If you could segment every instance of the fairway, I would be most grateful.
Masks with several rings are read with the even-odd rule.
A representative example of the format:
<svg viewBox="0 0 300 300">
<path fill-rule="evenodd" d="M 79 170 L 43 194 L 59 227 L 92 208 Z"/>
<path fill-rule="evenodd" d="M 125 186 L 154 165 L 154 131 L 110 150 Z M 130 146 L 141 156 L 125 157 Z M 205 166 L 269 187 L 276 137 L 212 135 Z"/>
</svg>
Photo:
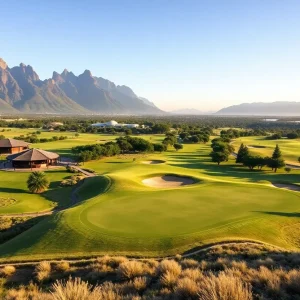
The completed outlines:
<svg viewBox="0 0 300 300">
<path fill-rule="evenodd" d="M 219 166 L 211 161 L 209 156 L 210 144 L 184 144 L 184 149 L 178 152 L 171 150 L 164 153 L 139 156 L 122 155 L 85 163 L 84 167 L 96 170 L 97 176 L 87 179 L 77 192 L 80 203 L 73 207 L 49 217 L 26 232 L 0 246 L 0 255 L 2 259 L 10 257 L 16 259 L 39 258 L 76 257 L 105 254 L 121 254 L 143 256 L 173 255 L 199 246 L 221 241 L 236 240 L 254 240 L 271 244 L 288 249 L 300 249 L 300 240 L 298 232 L 300 194 L 297 188 L 293 191 L 282 188 L 282 184 L 300 185 L 300 170 L 294 170 L 287 175 L 282 169 L 275 173 L 268 170 L 251 172 L 247 168 L 234 164 L 234 157 Z M 176 178 L 174 186 L 145 186 L 145 180 L 157 181 L 166 178 L 173 183 Z M 114 140 L 114 136 L 98 135 L 99 140 Z M 159 141 L 164 137 L 159 135 L 146 138 Z M 181 178 L 191 181 L 186 185 L 182 184 Z M 58 193 L 55 188 L 52 192 L 55 197 Z"/>
</svg>

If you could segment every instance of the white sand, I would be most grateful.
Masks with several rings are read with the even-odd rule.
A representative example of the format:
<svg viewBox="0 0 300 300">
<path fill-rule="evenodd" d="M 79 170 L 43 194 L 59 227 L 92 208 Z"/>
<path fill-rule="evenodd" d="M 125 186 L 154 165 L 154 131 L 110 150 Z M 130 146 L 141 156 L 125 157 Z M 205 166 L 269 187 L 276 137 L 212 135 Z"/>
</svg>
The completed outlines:
<svg viewBox="0 0 300 300">
<path fill-rule="evenodd" d="M 162 160 L 150 160 L 148 161 L 144 161 L 141 163 L 146 164 L 161 164 L 166 162 Z"/>
<path fill-rule="evenodd" d="M 147 178 L 149 179 L 145 179 L 141 182 L 146 185 L 151 187 L 160 188 L 165 188 L 176 187 L 194 184 L 196 182 L 192 178 L 184 177 L 177 176 L 165 175 L 166 176 Z"/>
<path fill-rule="evenodd" d="M 293 191 L 297 191 L 300 192 L 300 186 L 295 185 L 291 184 L 286 184 L 276 183 L 272 183 L 273 186 L 279 188 L 288 189 Z"/>
</svg>

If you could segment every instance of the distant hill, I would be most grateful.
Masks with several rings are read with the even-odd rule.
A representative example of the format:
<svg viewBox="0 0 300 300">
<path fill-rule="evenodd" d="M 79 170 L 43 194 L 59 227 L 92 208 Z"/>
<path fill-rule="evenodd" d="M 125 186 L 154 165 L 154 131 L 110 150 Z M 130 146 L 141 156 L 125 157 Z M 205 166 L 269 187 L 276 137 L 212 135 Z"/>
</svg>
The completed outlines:
<svg viewBox="0 0 300 300">
<path fill-rule="evenodd" d="M 19 112 L 32 113 L 51 113 L 74 114 L 160 114 L 164 112 L 159 109 L 151 102 L 144 98 L 139 97 L 128 87 L 124 85 L 120 86 L 106 79 L 99 77 L 94 77 L 89 70 L 85 70 L 81 75 L 77 76 L 65 69 L 61 74 L 54 72 L 52 78 L 42 81 L 32 67 L 22 63 L 18 66 L 11 68 L 8 67 L 4 60 L 0 58 L 0 113 L 15 113 Z"/>
<path fill-rule="evenodd" d="M 184 108 L 186 109 L 181 109 L 172 111 L 170 112 L 171 114 L 186 115 L 204 115 L 211 114 L 211 112 L 204 112 L 196 109 L 190 108 Z"/>
<path fill-rule="evenodd" d="M 273 116 L 300 116 L 300 102 L 286 102 L 280 101 L 282 102 L 263 103 L 265 102 L 249 103 L 244 103 L 239 105 L 235 105 L 224 108 L 220 110 L 215 114 L 220 115 L 250 115 Z"/>
</svg>

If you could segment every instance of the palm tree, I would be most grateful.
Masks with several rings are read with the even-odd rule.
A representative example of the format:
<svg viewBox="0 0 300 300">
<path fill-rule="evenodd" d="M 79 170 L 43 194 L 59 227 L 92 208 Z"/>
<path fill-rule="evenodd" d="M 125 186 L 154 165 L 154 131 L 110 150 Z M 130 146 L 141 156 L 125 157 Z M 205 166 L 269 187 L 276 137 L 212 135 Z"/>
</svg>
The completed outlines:
<svg viewBox="0 0 300 300">
<path fill-rule="evenodd" d="M 34 171 L 29 176 L 27 182 L 27 186 L 30 192 L 33 193 L 41 193 L 46 190 L 49 186 L 49 182 L 47 178 L 46 179 L 46 175 L 44 172 Z"/>
</svg>

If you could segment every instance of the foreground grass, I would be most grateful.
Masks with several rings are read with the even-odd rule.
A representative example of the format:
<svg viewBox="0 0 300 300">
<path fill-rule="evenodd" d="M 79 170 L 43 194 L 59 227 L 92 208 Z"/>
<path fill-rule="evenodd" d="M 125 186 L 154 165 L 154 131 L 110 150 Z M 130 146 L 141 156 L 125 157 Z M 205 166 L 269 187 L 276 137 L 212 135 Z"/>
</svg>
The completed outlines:
<svg viewBox="0 0 300 300">
<path fill-rule="evenodd" d="M 13 264 L 0 267 L 1 286 L 0 293 L 2 299 L 8 300 L 19 299 L 72 300 L 76 299 L 105 300 L 109 299 L 116 300 L 147 300 L 154 299 L 169 300 L 173 299 L 184 300 L 242 300 L 263 299 L 267 300 L 276 299 L 291 300 L 299 299 L 300 295 L 299 281 L 300 273 L 298 268 L 299 258 L 299 252 L 291 252 L 283 251 L 273 247 L 252 243 L 227 243 L 211 247 L 198 254 L 187 258 L 179 255 L 171 259 L 156 260 L 152 259 L 130 259 L 120 256 L 114 257 L 105 255 L 88 261 L 42 261 L 38 263 L 22 265 Z"/>
</svg>

